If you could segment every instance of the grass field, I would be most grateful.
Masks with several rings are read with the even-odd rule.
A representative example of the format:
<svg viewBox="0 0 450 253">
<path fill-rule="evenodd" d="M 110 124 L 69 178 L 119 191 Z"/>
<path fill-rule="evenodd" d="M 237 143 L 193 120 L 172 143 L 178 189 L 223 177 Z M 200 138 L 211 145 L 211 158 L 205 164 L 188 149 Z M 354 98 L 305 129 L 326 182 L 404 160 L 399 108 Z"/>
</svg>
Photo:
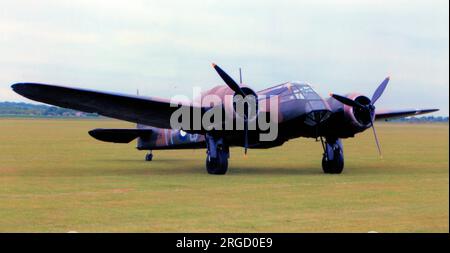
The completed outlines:
<svg viewBox="0 0 450 253">
<path fill-rule="evenodd" d="M 344 142 L 346 168 L 342 175 L 324 175 L 321 170 L 321 146 L 312 139 L 298 139 L 272 150 L 250 150 L 248 159 L 243 159 L 243 149 L 232 149 L 229 172 L 226 176 L 209 176 L 204 169 L 205 150 L 155 151 L 154 162 L 144 162 L 145 152 L 136 151 L 134 144 L 113 144 L 98 142 L 87 134 L 88 130 L 98 127 L 131 127 L 131 123 L 110 120 L 0 119 L 0 231 L 63 232 L 71 231 L 86 232 L 332 232 L 449 232 L 449 124 L 412 124 L 378 123 L 378 131 L 384 155 L 382 160 L 378 159 L 372 133 L 368 131 Z"/>
</svg>

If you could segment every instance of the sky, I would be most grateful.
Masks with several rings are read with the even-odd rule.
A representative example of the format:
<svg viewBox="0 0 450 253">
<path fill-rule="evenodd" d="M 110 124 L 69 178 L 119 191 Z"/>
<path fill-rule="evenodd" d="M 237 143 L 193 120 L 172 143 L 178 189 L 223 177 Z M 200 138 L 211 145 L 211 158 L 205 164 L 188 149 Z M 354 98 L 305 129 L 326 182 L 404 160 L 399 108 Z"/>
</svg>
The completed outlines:
<svg viewBox="0 0 450 253">
<path fill-rule="evenodd" d="M 138 90 L 143 95 L 169 98 L 175 95 L 192 96 L 192 86 L 200 87 L 205 90 L 224 83 L 210 65 L 214 61 L 238 80 L 238 68 L 242 68 L 244 83 L 257 91 L 283 82 L 296 80 L 310 82 L 318 93 L 326 98 L 330 92 L 340 94 L 359 92 L 370 97 L 380 82 L 387 76 L 391 76 L 391 82 L 376 107 L 382 109 L 427 108 L 441 108 L 435 115 L 447 116 L 449 112 L 449 6 L 448 0 L 422 1 L 407 0 L 401 1 L 386 0 L 376 1 L 351 0 L 329 1 L 321 0 L 307 1 L 263 0 L 192 1 L 68 1 L 64 0 L 10 1 L 0 0 L 0 101 L 30 101 L 12 92 L 10 85 L 17 82 L 37 82 L 133 94 Z"/>
</svg>

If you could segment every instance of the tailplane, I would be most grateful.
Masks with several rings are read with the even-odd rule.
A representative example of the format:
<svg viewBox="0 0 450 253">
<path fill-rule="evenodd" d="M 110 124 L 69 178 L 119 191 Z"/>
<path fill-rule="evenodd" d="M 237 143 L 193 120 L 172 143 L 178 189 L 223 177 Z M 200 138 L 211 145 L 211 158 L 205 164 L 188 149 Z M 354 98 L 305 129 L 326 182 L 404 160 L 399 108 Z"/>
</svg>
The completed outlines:
<svg viewBox="0 0 450 253">
<path fill-rule="evenodd" d="M 88 132 L 92 137 L 98 140 L 106 142 L 121 143 L 129 143 L 133 140 L 139 137 L 148 138 L 150 137 L 153 131 L 150 129 L 139 129 L 141 128 L 135 129 L 105 129 L 97 128 L 99 129 L 94 129 Z"/>
</svg>

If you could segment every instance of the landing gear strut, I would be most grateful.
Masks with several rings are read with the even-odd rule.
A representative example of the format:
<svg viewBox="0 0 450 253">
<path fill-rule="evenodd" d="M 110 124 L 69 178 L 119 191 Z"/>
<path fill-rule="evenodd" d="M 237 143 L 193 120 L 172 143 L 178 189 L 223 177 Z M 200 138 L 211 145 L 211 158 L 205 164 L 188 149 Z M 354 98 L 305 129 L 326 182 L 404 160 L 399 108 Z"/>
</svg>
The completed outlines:
<svg viewBox="0 0 450 253">
<path fill-rule="evenodd" d="M 228 168 L 229 148 L 224 142 L 223 138 L 218 138 L 212 136 L 208 134 L 206 136 L 207 149 L 206 168 L 208 173 L 211 174 L 221 175 L 226 173 Z"/>
<path fill-rule="evenodd" d="M 145 160 L 146 161 L 152 161 L 153 157 L 152 151 L 150 151 L 147 155 L 146 153 Z"/>
<path fill-rule="evenodd" d="M 322 166 L 324 173 L 331 174 L 339 174 L 343 171 L 344 165 L 343 147 L 342 143 L 340 139 L 332 138 L 327 138 L 325 142 L 322 141 L 324 152 L 322 160 Z"/>
</svg>

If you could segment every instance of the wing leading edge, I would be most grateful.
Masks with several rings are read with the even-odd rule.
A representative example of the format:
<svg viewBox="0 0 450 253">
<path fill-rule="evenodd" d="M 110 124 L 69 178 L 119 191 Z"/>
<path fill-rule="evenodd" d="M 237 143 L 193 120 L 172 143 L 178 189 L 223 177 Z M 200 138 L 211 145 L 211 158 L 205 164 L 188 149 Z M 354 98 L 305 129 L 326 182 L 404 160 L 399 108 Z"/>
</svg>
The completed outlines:
<svg viewBox="0 0 450 253">
<path fill-rule="evenodd" d="M 440 110 L 438 109 L 412 109 L 410 110 L 385 110 L 377 112 L 376 113 L 375 119 L 378 120 L 385 120 L 389 119 L 405 117 L 435 112 Z"/>
<path fill-rule="evenodd" d="M 62 107 L 90 113 L 95 113 L 105 116 L 118 119 L 161 128 L 171 128 L 170 123 L 170 118 L 173 112 L 179 108 L 179 106 L 172 107 L 170 101 L 161 99 L 104 92 L 92 90 L 73 88 L 46 84 L 32 83 L 17 83 L 11 86 L 15 92 L 23 96 L 33 100 Z M 193 109 L 195 106 L 178 103 Z"/>
</svg>

